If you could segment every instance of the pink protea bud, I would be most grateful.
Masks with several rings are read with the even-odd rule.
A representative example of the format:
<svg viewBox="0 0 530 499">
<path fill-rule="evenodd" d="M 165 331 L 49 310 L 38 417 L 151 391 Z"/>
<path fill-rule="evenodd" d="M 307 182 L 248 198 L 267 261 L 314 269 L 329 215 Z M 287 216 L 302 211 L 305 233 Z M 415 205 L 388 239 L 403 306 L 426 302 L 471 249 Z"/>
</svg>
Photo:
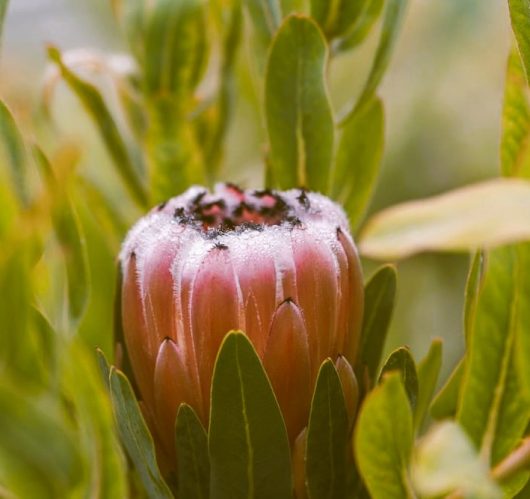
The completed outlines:
<svg viewBox="0 0 530 499">
<path fill-rule="evenodd" d="M 210 389 L 214 364 L 221 342 L 228 331 L 239 328 L 248 335 L 263 362 L 283 413 L 291 443 L 307 424 L 312 391 L 320 364 L 329 357 L 335 360 L 342 354 L 351 364 L 356 354 L 363 306 L 362 277 L 358 258 L 343 210 L 324 196 L 302 190 L 276 191 L 243 191 L 232 185 L 218 185 L 212 194 L 202 187 L 195 187 L 155 208 L 135 225 L 124 242 L 120 258 L 123 273 L 122 312 L 125 341 L 136 381 L 146 409 L 155 425 L 155 434 L 168 453 L 172 455 L 173 429 L 179 403 L 186 402 L 192 406 L 204 423 L 208 422 Z"/>
</svg>

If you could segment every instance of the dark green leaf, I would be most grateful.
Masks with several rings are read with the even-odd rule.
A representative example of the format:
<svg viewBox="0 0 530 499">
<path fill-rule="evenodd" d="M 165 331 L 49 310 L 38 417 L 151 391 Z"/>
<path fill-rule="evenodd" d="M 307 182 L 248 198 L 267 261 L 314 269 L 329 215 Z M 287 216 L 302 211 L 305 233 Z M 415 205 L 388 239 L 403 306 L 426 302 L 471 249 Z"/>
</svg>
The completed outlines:
<svg viewBox="0 0 530 499">
<path fill-rule="evenodd" d="M 210 470 L 208 452 L 208 442 L 205 430 L 193 409 L 189 405 L 183 404 L 179 407 L 176 423 L 176 451 L 178 458 L 178 491 L 180 497 L 188 499 L 209 499 L 209 474 Z"/>
<path fill-rule="evenodd" d="M 311 0 L 311 15 L 318 23 L 329 40 L 348 31 L 358 20 L 361 14 L 368 4 L 369 0 Z"/>
<path fill-rule="evenodd" d="M 384 0 L 369 0 L 365 5 L 364 9 L 357 21 L 350 30 L 346 33 L 344 37 L 338 41 L 337 50 L 343 51 L 351 49 L 362 43 L 370 32 L 373 26 L 379 17 L 381 13 L 384 4 Z"/>
<path fill-rule="evenodd" d="M 442 362 L 442 341 L 436 338 L 431 344 L 431 346 L 426 356 L 418 365 L 417 373 L 418 375 L 418 397 L 416 407 L 414 413 L 414 426 L 417 432 L 420 430 L 426 415 L 437 384 Z"/>
<path fill-rule="evenodd" d="M 346 120 L 353 114 L 361 108 L 372 99 L 388 67 L 393 50 L 404 16 L 407 4 L 407 0 L 388 0 L 386 7 L 382 29 L 379 42 L 373 63 L 367 80 L 354 108 L 346 116 Z"/>
<path fill-rule="evenodd" d="M 399 373 L 390 373 L 367 397 L 361 409 L 355 433 L 354 445 L 357 463 L 365 484 L 372 499 L 401 499 L 414 497 L 408 478 L 408 468 L 411 455 L 413 439 L 413 431 L 412 414 L 409 401 Z"/>
<path fill-rule="evenodd" d="M 211 464 L 211 498 L 216 499 L 245 499 L 251 497 L 255 499 L 290 498 L 292 494 L 291 466 L 289 444 L 284 422 L 277 401 L 258 357 L 247 337 L 239 332 L 233 332 L 228 334 L 223 342 L 215 364 L 212 389 L 209 437 L 209 449 Z"/>
<path fill-rule="evenodd" d="M 431 416 L 435 419 L 439 420 L 454 417 L 457 411 L 460 390 L 465 368 L 464 358 L 457 365 L 446 382 L 435 397 L 431 405 Z"/>
<path fill-rule="evenodd" d="M 530 106 L 528 98 L 528 86 L 519 53 L 514 49 L 509 56 L 506 78 L 502 119 L 501 156 L 501 171 L 504 176 L 530 177 Z"/>
<path fill-rule="evenodd" d="M 110 372 L 110 384 L 111 396 L 118 428 L 122 442 L 138 474 L 148 496 L 152 499 L 174 498 L 163 479 L 158 468 L 153 440 L 142 415 L 131 386 L 126 377 L 112 366 Z"/>
<path fill-rule="evenodd" d="M 77 327 L 86 309 L 89 297 L 90 287 L 85 238 L 81 228 L 77 213 L 68 193 L 58 183 L 48 159 L 38 147 L 34 146 L 33 150 L 37 163 L 41 169 L 46 182 L 48 190 L 54 199 L 54 204 L 52 212 L 52 219 L 55 233 L 62 249 L 67 275 L 68 302 L 70 323 L 72 330 Z"/>
<path fill-rule="evenodd" d="M 530 3 L 526 0 L 508 0 L 510 14 L 512 26 L 517 42 L 525 70 L 528 79 L 530 75 Z"/>
<path fill-rule="evenodd" d="M 408 348 L 405 347 L 401 347 L 390 354 L 382 369 L 380 377 L 380 383 L 390 371 L 399 371 L 401 374 L 405 389 L 411 405 L 412 410 L 415 411 L 418 394 L 418 379 L 415 362 Z"/>
<path fill-rule="evenodd" d="M 345 497 L 347 480 L 347 458 L 349 425 L 344 396 L 339 376 L 332 361 L 328 359 L 322 364 L 318 376 L 311 406 L 307 437 L 306 456 L 306 479 L 309 497 L 316 499 L 327 497 Z"/>
<path fill-rule="evenodd" d="M 365 379 L 363 374 L 366 369 L 372 383 L 376 378 L 393 309 L 395 299 L 397 274 L 394 265 L 385 265 L 376 272 L 365 286 L 365 307 L 363 321 L 360 353 L 358 357 L 356 369 L 359 379 Z"/>
<path fill-rule="evenodd" d="M 469 346 L 460 396 L 457 418 L 483 456 L 494 465 L 514 447 L 522 435 L 530 415 L 530 406 L 523 395 L 522 381 L 515 367 L 513 353 L 517 328 L 522 327 L 520 311 L 527 307 L 524 297 L 519 294 L 517 284 L 518 279 L 529 279 L 528 268 L 520 265 L 516 247 L 504 247 L 488 253 L 486 257 L 482 284 L 477 296 L 477 302 L 469 336 Z M 524 329 L 528 330 L 528 323 Z"/>
<path fill-rule="evenodd" d="M 330 170 L 333 151 L 334 129 L 332 114 L 324 79 L 328 50 L 323 36 L 315 22 L 303 16 L 293 15 L 285 20 L 274 39 L 270 50 L 265 83 L 265 107 L 270 145 L 270 172 L 275 185 L 283 189 L 295 187 L 306 187 L 312 190 L 326 193 L 330 186 Z"/>
<path fill-rule="evenodd" d="M 135 201 L 143 207 L 147 205 L 147 197 L 143 186 L 136 171 L 119 130 L 100 92 L 96 87 L 80 78 L 65 65 L 58 49 L 54 47 L 49 47 L 48 54 L 51 60 L 57 64 L 65 81 L 82 103 L 96 124 L 102 139 L 105 144 L 118 172 L 129 189 Z"/>
<path fill-rule="evenodd" d="M 110 366 L 106 357 L 104 353 L 101 349 L 97 348 L 96 353 L 98 365 L 103 381 L 110 390 L 110 370 L 111 366 Z"/>
<path fill-rule="evenodd" d="M 5 149 L 6 155 L 7 163 L 10 168 L 16 193 L 19 200 L 22 205 L 27 206 L 29 202 L 29 196 L 27 182 L 27 158 L 24 140 L 10 111 L 4 103 L 0 100 L 0 139 Z M 2 7 L 2 3 L 0 3 L 0 22 L 1 24 Z M 5 8 L 6 2 L 3 3 Z"/>
<path fill-rule="evenodd" d="M 379 98 L 375 98 L 360 111 L 356 113 L 344 123 L 336 158 L 333 179 L 333 189 L 334 195 L 346 209 L 352 229 L 356 227 L 362 219 L 373 192 L 379 172 L 384 140 L 384 113 L 382 104 Z"/>
</svg>

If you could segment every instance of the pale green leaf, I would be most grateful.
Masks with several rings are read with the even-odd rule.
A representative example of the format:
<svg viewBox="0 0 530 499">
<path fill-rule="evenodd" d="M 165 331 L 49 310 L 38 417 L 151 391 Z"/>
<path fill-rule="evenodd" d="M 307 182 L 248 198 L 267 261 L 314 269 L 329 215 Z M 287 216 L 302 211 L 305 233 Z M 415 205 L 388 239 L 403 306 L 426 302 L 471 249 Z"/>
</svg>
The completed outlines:
<svg viewBox="0 0 530 499">
<path fill-rule="evenodd" d="M 372 499 L 410 499 L 414 497 L 412 492 L 408 475 L 408 468 L 411 457 L 413 438 L 413 431 L 412 414 L 409 401 L 399 373 L 390 373 L 379 386 L 374 389 L 366 398 L 360 412 L 356 429 L 354 442 L 356 459 L 361 475 Z"/>
<path fill-rule="evenodd" d="M 29 196 L 27 182 L 27 164 L 28 160 L 24 140 L 11 113 L 5 104 L 0 100 L 0 140 L 6 153 L 5 158 L 10 169 L 16 194 L 22 206 L 27 206 L 29 202 Z M 0 17 L 2 13 L 0 3 Z"/>
<path fill-rule="evenodd" d="M 189 405 L 183 404 L 179 408 L 176 421 L 176 452 L 178 459 L 178 488 L 179 496 L 188 499 L 209 499 L 209 470 L 208 443 L 207 436 L 205 430 L 193 409 Z"/>
<path fill-rule="evenodd" d="M 426 416 L 437 384 L 442 362 L 442 340 L 436 339 L 432 341 L 429 351 L 426 356 L 418 365 L 417 371 L 418 379 L 418 395 L 417 402 L 414 413 L 414 426 L 417 432 L 420 430 Z"/>
<path fill-rule="evenodd" d="M 328 52 L 325 40 L 316 23 L 305 16 L 293 15 L 285 20 L 274 39 L 270 50 L 265 83 L 265 109 L 270 146 L 270 174 L 275 185 L 283 189 L 295 187 L 304 187 L 324 193 L 328 191 L 330 184 L 330 172 L 334 138 L 334 127 L 331 109 L 324 78 Z"/>
<path fill-rule="evenodd" d="M 527 80 L 530 76 L 530 3 L 526 0 L 508 0 L 510 14 L 513 31 L 514 31 L 518 46 L 525 69 Z"/>
<path fill-rule="evenodd" d="M 401 375 L 404 386 L 413 412 L 415 411 L 418 394 L 418 379 L 416 366 L 408 347 L 400 347 L 390 354 L 388 358 L 385 362 L 381 371 L 380 382 L 382 381 L 389 372 L 398 371 Z"/>
<path fill-rule="evenodd" d="M 384 116 L 383 105 L 379 98 L 374 98 L 371 102 L 344 123 L 336 157 L 333 178 L 333 189 L 334 195 L 345 208 L 349 218 L 351 227 L 354 228 L 358 225 L 364 214 L 373 192 L 379 172 L 384 140 Z"/>
<path fill-rule="evenodd" d="M 468 340 L 468 349 L 457 414 L 457 420 L 465 430 L 473 443 L 487 462 L 495 465 L 513 449 L 523 434 L 530 417 L 530 405 L 525 398 L 521 379 L 515 366 L 513 353 L 517 327 L 523 326 L 520 322 L 520 309 L 527 306 L 524 297 L 519 294 L 517 283 L 519 279 L 529 279 L 528 269 L 520 265 L 516 247 L 505 247 L 487 253 L 484 266 L 483 281 L 477 296 L 477 300 Z"/>
<path fill-rule="evenodd" d="M 506 78 L 502 120 L 501 155 L 501 169 L 504 176 L 530 177 L 530 110 L 528 85 L 526 80 L 519 53 L 513 50 L 509 57 Z"/>
<path fill-rule="evenodd" d="M 278 0 L 242 0 L 248 10 L 256 31 L 261 43 L 265 48 L 268 47 L 281 22 L 282 18 L 281 6 Z"/>
<path fill-rule="evenodd" d="M 307 434 L 306 454 L 305 458 L 306 466 L 306 480 L 309 497 L 316 499 L 327 497 L 345 497 L 347 482 L 347 458 L 346 447 L 348 443 L 349 425 L 343 390 L 339 376 L 332 361 L 328 359 L 320 368 L 312 401 Z"/>
<path fill-rule="evenodd" d="M 142 415 L 131 386 L 129 382 L 123 373 L 111 366 L 109 381 L 112 402 L 121 440 L 140 478 L 142 484 L 146 492 L 151 499 L 172 499 L 173 497 L 158 468 L 153 440 Z"/>
<path fill-rule="evenodd" d="M 408 202 L 384 210 L 369 220 L 361 234 L 360 241 L 360 250 L 366 257 L 388 260 L 403 258 L 422 251 L 467 251 L 479 248 L 490 248 L 504 244 L 530 238 L 530 183 L 522 180 L 510 179 L 497 179 L 462 188 L 437 196 L 418 201 Z"/>
<path fill-rule="evenodd" d="M 209 448 L 211 471 L 211 499 L 267 499 L 271 498 L 286 499 L 292 496 L 291 464 L 288 438 L 284 422 L 277 402 L 260 360 L 248 338 L 240 332 L 232 332 L 227 335 L 223 342 L 215 364 L 212 386 L 209 439 Z"/>
<path fill-rule="evenodd" d="M 394 305 L 396 290 L 397 273 L 395 267 L 386 264 L 374 274 L 365 286 L 365 303 L 360 348 L 360 353 L 357 359 L 356 368 L 359 377 L 363 380 L 365 369 L 371 382 L 375 380 L 379 367 Z"/>
<path fill-rule="evenodd" d="M 453 492 L 457 492 L 459 497 L 466 497 L 480 499 L 499 499 L 503 497 L 501 490 L 490 477 L 488 466 L 478 455 L 472 444 L 462 430 L 456 423 L 448 421 L 436 426 L 425 436 L 416 449 L 412 467 L 412 473 L 414 484 L 420 494 L 424 497 L 444 496 Z"/>
<path fill-rule="evenodd" d="M 455 416 L 457 411 L 460 390 L 465 368 L 464 358 L 462 359 L 454 369 L 445 383 L 435 397 L 431 405 L 431 415 L 434 419 L 439 420 Z"/>
<path fill-rule="evenodd" d="M 100 135 L 119 174 L 136 202 L 143 207 L 147 204 L 147 198 L 144 188 L 130 156 L 122 136 L 99 90 L 93 85 L 81 79 L 65 65 L 58 49 L 54 47 L 48 47 L 49 58 L 58 66 L 65 81 L 81 102 L 97 126 Z"/>
</svg>

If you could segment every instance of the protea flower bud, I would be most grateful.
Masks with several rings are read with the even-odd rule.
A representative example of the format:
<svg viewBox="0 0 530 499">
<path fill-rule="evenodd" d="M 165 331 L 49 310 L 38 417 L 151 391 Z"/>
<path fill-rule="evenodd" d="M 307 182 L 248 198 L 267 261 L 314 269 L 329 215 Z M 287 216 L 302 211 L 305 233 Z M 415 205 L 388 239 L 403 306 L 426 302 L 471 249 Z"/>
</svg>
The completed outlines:
<svg viewBox="0 0 530 499">
<path fill-rule="evenodd" d="M 122 313 L 126 345 L 136 381 L 157 438 L 171 455 L 176 413 L 180 403 L 185 402 L 192 406 L 204 423 L 208 422 L 210 389 L 214 364 L 221 342 L 228 331 L 239 328 L 248 335 L 262 360 L 276 394 L 292 442 L 307 423 L 312 392 L 319 367 L 323 360 L 344 355 L 351 363 L 356 354 L 363 303 L 362 278 L 357 254 L 342 209 L 324 196 L 302 190 L 276 191 L 243 191 L 232 185 L 219 185 L 212 194 L 202 187 L 195 187 L 155 208 L 135 225 L 124 243 L 120 258 L 123 272 Z"/>
</svg>

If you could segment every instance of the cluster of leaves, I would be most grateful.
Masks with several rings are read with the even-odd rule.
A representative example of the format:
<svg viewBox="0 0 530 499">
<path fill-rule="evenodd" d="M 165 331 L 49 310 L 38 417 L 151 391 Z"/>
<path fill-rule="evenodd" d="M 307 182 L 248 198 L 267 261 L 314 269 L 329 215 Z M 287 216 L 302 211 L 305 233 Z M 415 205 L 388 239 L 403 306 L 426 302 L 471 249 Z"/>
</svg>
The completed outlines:
<svg viewBox="0 0 530 499">
<path fill-rule="evenodd" d="M 210 184 L 221 177 L 224 143 L 234 110 L 241 38 L 249 38 L 255 91 L 260 96 L 268 139 L 264 184 L 284 189 L 299 185 L 328 194 L 345 205 L 354 230 L 360 223 L 377 179 L 384 134 L 383 105 L 375 92 L 386 70 L 406 4 L 405 0 L 179 0 L 113 0 L 113 7 L 131 50 L 126 61 L 90 54 L 77 59 L 50 45 L 47 53 L 57 72 L 47 84 L 46 104 L 58 76 L 67 84 L 93 120 L 131 208 L 126 213 L 109 200 L 110 191 L 77 171 L 80 154 L 76 147 L 62 143 L 47 152 L 20 130 L 7 106 L 0 103 L 0 141 L 6 170 L 0 170 L 0 377 L 0 495 L 10 497 L 173 497 L 173 492 L 158 470 L 153 442 L 127 377 L 104 359 L 113 353 L 111 316 L 113 259 L 128 224 L 138 212 L 187 188 L 192 183 Z M 291 497 L 293 488 L 300 497 L 372 497 L 376 498 L 441 497 L 502 497 L 528 494 L 530 391 L 529 289 L 530 247 L 521 241 L 528 238 L 530 104 L 527 78 L 530 68 L 530 11 L 525 0 L 508 0 L 518 45 L 509 59 L 504 110 L 501 167 L 504 178 L 382 213 L 368 223 L 362 234 L 362 251 L 368 256 L 390 260 L 428 249 L 477 251 L 471 266 L 466 294 L 465 329 L 467 349 L 464 357 L 433 401 L 441 363 L 441 345 L 437 340 L 417 366 L 406 348 L 398 349 L 379 367 L 396 291 L 395 268 L 385 265 L 368 281 L 360 355 L 355 369 L 360 386 L 355 426 L 349 417 L 338 370 L 330 360 L 321 365 L 306 433 L 290 449 L 278 404 L 259 359 L 245 336 L 233 331 L 225 339 L 215 366 L 210 424 L 207 433 L 190 407 L 182 405 L 176 421 L 175 442 L 178 453 L 178 497 Z M 380 17 L 382 22 L 376 51 L 361 92 L 347 109 L 334 115 L 327 90 L 327 68 L 331 57 L 361 45 Z M 96 68 L 112 78 L 114 98 L 79 71 Z M 427 414 L 444 422 L 426 430 Z M 101 346 L 99 377 L 93 349 Z M 0 17 L 5 13 L 7 0 L 0 0 Z"/>
</svg>

